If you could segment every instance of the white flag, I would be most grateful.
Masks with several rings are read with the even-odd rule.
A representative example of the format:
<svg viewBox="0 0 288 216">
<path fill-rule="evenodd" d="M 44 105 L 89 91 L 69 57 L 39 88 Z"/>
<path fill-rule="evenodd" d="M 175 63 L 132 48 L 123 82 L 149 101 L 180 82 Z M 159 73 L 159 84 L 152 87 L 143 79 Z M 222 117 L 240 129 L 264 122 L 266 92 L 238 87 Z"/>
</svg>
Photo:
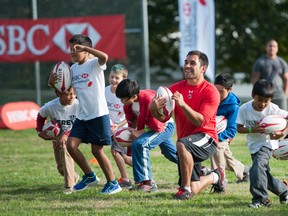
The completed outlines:
<svg viewBox="0 0 288 216">
<path fill-rule="evenodd" d="M 209 60 L 209 65 L 207 70 L 206 75 L 210 80 L 212 82 L 214 82 L 215 76 L 215 11 L 214 0 L 178 0 L 179 4 L 179 15 L 180 19 L 179 23 L 181 36 L 180 37 L 180 53 L 179 57 L 180 61 L 180 66 L 183 67 L 185 58 L 189 51 L 194 50 L 198 50 L 206 54 Z"/>
</svg>

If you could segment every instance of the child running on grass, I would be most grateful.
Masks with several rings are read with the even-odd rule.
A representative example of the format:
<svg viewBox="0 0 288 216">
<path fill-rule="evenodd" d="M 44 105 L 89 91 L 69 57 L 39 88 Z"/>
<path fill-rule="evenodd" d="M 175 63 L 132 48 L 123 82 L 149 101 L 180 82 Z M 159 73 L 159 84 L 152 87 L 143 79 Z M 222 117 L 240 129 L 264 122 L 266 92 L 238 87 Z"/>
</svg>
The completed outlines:
<svg viewBox="0 0 288 216">
<path fill-rule="evenodd" d="M 41 107 L 37 117 L 37 125 L 36 130 L 39 137 L 45 140 L 52 140 L 55 160 L 57 165 L 57 169 L 60 174 L 64 177 L 64 189 L 63 193 L 68 194 L 72 193 L 73 187 L 78 180 L 79 176 L 74 169 L 74 163 L 73 159 L 68 152 L 66 146 L 68 137 L 74 121 L 76 117 L 76 111 L 79 103 L 75 95 L 73 87 L 70 87 L 67 91 L 61 92 L 57 90 L 55 91 L 58 97 L 52 100 L 45 104 Z M 61 131 L 59 135 L 54 139 L 47 136 L 42 130 L 43 126 L 47 119 L 57 122 L 61 127 Z"/>
<path fill-rule="evenodd" d="M 265 129 L 258 124 L 263 117 L 273 114 L 282 116 L 287 119 L 288 117 L 288 112 L 279 108 L 277 105 L 271 102 L 275 91 L 273 83 L 263 79 L 258 81 L 253 85 L 252 94 L 253 100 L 250 101 L 241 105 L 239 111 L 236 121 L 238 133 L 247 133 L 247 145 L 250 152 L 253 164 L 250 170 L 250 192 L 252 195 L 252 203 L 248 206 L 252 208 L 267 207 L 271 205 L 268 196 L 268 190 L 277 195 L 281 204 L 288 204 L 288 192 L 285 183 L 273 177 L 270 169 L 269 162 L 272 155 L 272 150 L 278 147 L 278 140 L 282 137 L 286 135 L 288 131 L 288 127 L 283 131 L 270 134 L 265 134 Z"/>
<path fill-rule="evenodd" d="M 221 115 L 227 117 L 227 125 L 226 129 L 218 134 L 218 143 L 216 151 L 211 158 L 211 169 L 216 169 L 220 167 L 224 170 L 233 171 L 238 180 L 237 183 L 248 182 L 249 176 L 249 171 L 250 167 L 245 165 L 234 157 L 233 156 L 229 146 L 231 142 L 235 136 L 237 131 L 237 127 L 236 120 L 240 104 L 240 100 L 232 91 L 233 84 L 234 80 L 229 74 L 221 74 L 216 77 L 214 84 L 218 91 L 220 95 L 220 103 L 217 112 L 217 116 Z"/>
<path fill-rule="evenodd" d="M 106 178 L 107 182 L 102 190 L 102 194 L 113 194 L 121 191 L 122 189 L 115 178 L 110 160 L 106 155 L 103 148 L 106 145 L 112 145 L 111 139 L 109 113 L 105 96 L 105 83 L 104 72 L 108 58 L 107 54 L 99 50 L 92 48 L 92 42 L 90 38 L 84 35 L 74 35 L 69 41 L 72 61 L 75 63 L 71 66 L 72 78 L 72 85 L 75 89 L 77 97 L 79 101 L 79 105 L 76 119 L 67 142 L 67 148 L 70 154 L 84 173 L 81 181 L 74 186 L 74 191 L 80 191 L 84 190 L 90 185 L 99 183 L 99 179 L 92 170 L 82 152 L 80 151 L 79 146 L 82 142 L 87 143 L 91 143 L 91 149 L 92 153 L 97 160 Z M 96 58 L 88 58 L 91 53 Z M 49 85 L 53 84 L 54 79 Z"/>
<path fill-rule="evenodd" d="M 105 88 L 105 95 L 109 111 L 110 121 L 112 122 L 111 129 L 112 136 L 116 131 L 120 129 L 128 126 L 123 107 L 124 105 L 119 98 L 117 98 L 115 93 L 118 85 L 122 80 L 127 78 L 128 74 L 128 70 L 121 64 L 115 64 L 111 69 L 109 76 L 109 83 L 110 85 Z M 119 170 L 121 176 L 118 180 L 119 185 L 123 188 L 131 188 L 132 186 L 130 179 L 128 177 L 126 170 L 126 164 L 124 158 L 130 156 L 127 156 L 127 148 L 120 145 L 116 143 L 116 141 L 112 139 L 111 153 L 114 159 Z"/>
</svg>

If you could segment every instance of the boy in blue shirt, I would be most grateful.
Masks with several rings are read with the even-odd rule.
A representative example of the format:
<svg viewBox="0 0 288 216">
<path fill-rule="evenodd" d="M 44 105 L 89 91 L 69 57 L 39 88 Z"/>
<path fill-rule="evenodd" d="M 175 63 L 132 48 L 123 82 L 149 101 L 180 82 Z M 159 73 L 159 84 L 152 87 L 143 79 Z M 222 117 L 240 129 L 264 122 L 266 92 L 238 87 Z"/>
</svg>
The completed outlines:
<svg viewBox="0 0 288 216">
<path fill-rule="evenodd" d="M 234 158 L 230 149 L 229 145 L 235 136 L 237 131 L 237 127 L 236 120 L 240 104 L 240 99 L 232 92 L 232 88 L 234 80 L 229 74 L 221 74 L 216 77 L 214 85 L 219 92 L 220 96 L 220 103 L 217 112 L 217 116 L 221 115 L 227 117 L 227 125 L 226 129 L 218 134 L 218 138 L 219 142 L 215 154 L 211 158 L 211 169 L 213 170 L 220 167 L 224 170 L 226 170 L 234 172 L 237 178 L 237 183 L 243 182 L 247 182 L 249 178 L 249 166 L 246 166 L 241 162 Z"/>
</svg>

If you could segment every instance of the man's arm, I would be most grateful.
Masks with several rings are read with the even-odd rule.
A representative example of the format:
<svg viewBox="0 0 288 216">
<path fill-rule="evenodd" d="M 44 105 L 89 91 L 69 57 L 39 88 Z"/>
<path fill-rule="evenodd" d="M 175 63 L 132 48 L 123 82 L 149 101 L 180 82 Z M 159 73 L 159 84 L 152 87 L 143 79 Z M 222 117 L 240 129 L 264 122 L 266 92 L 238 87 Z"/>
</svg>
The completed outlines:
<svg viewBox="0 0 288 216">
<path fill-rule="evenodd" d="M 254 83 L 260 79 L 260 72 L 253 71 L 252 73 L 252 77 L 251 80 L 253 85 L 256 84 Z"/>
<path fill-rule="evenodd" d="M 284 91 L 286 96 L 288 96 L 288 71 L 286 72 L 285 72 L 283 76 L 284 84 Z"/>
</svg>

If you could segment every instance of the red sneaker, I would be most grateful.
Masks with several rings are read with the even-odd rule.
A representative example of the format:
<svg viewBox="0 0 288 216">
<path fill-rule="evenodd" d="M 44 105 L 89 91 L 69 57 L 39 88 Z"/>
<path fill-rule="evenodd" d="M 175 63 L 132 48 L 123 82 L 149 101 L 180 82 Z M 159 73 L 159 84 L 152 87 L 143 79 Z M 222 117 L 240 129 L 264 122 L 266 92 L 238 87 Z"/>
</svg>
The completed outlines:
<svg viewBox="0 0 288 216">
<path fill-rule="evenodd" d="M 157 186 L 155 181 L 151 179 L 152 180 L 144 181 L 140 182 L 140 183 L 136 188 L 137 191 L 152 192 L 154 192 L 158 190 Z"/>
<path fill-rule="evenodd" d="M 127 180 L 123 179 L 125 178 L 122 178 L 118 179 L 118 184 L 119 184 L 121 188 L 128 188 L 128 189 L 132 188 L 132 184 L 130 180 L 129 179 Z"/>
<path fill-rule="evenodd" d="M 185 189 L 184 188 L 183 186 L 182 186 L 178 188 L 178 191 L 174 196 L 175 199 L 186 200 L 184 199 L 189 199 L 193 197 L 192 193 Z"/>
</svg>

